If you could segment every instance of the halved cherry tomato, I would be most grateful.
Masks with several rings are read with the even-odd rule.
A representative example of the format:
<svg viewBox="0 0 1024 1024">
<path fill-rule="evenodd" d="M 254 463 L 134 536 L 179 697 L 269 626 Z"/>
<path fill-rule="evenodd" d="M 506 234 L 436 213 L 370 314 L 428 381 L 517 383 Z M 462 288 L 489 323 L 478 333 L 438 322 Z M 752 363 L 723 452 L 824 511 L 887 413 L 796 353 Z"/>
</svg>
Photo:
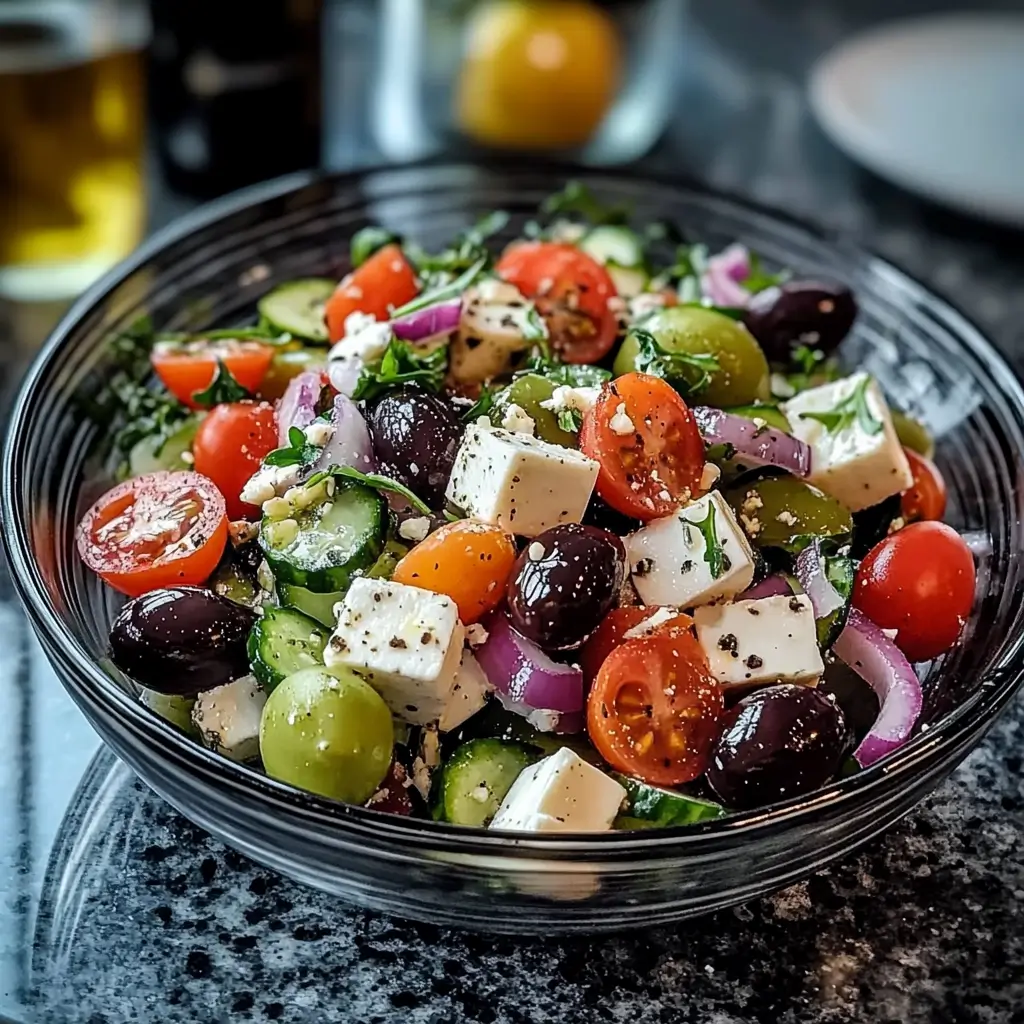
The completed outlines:
<svg viewBox="0 0 1024 1024">
<path fill-rule="evenodd" d="M 244 401 L 217 406 L 202 420 L 193 443 L 194 468 L 214 482 L 224 496 L 228 516 L 233 520 L 257 517 L 260 511 L 257 507 L 240 501 L 240 492 L 259 467 L 265 455 L 278 447 L 278 436 L 273 406 L 265 402 Z"/>
<path fill-rule="evenodd" d="M 943 477 L 935 464 L 927 458 L 910 449 L 904 448 L 914 479 L 914 484 L 901 495 L 901 515 L 909 522 L 917 520 L 941 520 L 945 512 L 947 500 L 947 490 Z"/>
<path fill-rule="evenodd" d="M 325 306 L 325 316 L 330 340 L 335 343 L 345 335 L 344 322 L 351 313 L 358 312 L 373 316 L 378 320 L 388 320 L 392 310 L 410 302 L 420 291 L 415 273 L 397 244 L 389 244 L 380 249 L 358 268 L 343 279 Z"/>
<path fill-rule="evenodd" d="M 580 662 L 585 682 L 589 686 L 597 676 L 603 663 L 611 652 L 627 640 L 625 634 L 638 627 L 646 620 L 663 610 L 663 606 L 623 606 L 614 609 L 605 617 L 580 650 Z M 677 629 L 688 629 L 692 624 L 692 617 L 679 613 L 642 635 L 663 635 Z"/>
<path fill-rule="evenodd" d="M 676 391 L 660 378 L 636 372 L 626 374 L 605 386 L 596 403 L 584 416 L 580 434 L 580 445 L 582 452 L 599 463 L 600 469 L 596 489 L 602 499 L 619 512 L 645 521 L 669 515 L 686 499 L 697 496 L 704 465 L 704 444 L 694 417 Z"/>
<path fill-rule="evenodd" d="M 228 536 L 224 499 L 212 481 L 192 471 L 160 471 L 136 477 L 106 492 L 83 517 L 76 530 L 77 547 L 84 564 L 115 589 L 133 598 L 162 587 L 203 584 L 218 565 Z"/>
<path fill-rule="evenodd" d="M 474 623 L 504 600 L 507 581 L 517 556 L 514 538 L 499 527 L 468 520 L 446 524 L 429 536 L 400 560 L 392 576 L 393 581 L 450 596 L 457 604 L 460 618 L 464 624 Z"/>
<path fill-rule="evenodd" d="M 587 731 L 598 753 L 614 768 L 655 785 L 670 786 L 692 781 L 704 772 L 725 706 L 722 689 L 711 674 L 705 654 L 691 632 L 680 631 L 667 635 L 658 635 L 628 641 L 608 654 L 590 692 L 587 704 Z"/>
<path fill-rule="evenodd" d="M 536 241 L 516 242 L 508 248 L 496 265 L 497 274 L 534 300 L 537 310 L 547 323 L 553 347 L 566 363 L 595 363 L 606 355 L 614 343 L 619 327 L 617 316 L 607 303 L 618 294 L 613 281 L 604 267 L 588 255 L 571 245 Z"/>
<path fill-rule="evenodd" d="M 218 362 L 222 362 L 241 385 L 251 392 L 255 392 L 266 374 L 274 355 L 273 347 L 256 341 L 232 339 L 210 340 L 199 339 L 188 343 L 160 342 L 155 345 L 151 355 L 153 368 L 166 387 L 178 400 L 192 408 L 199 407 L 192 396 L 208 387 L 214 379 Z"/>
<path fill-rule="evenodd" d="M 852 600 L 854 605 L 881 628 L 896 630 L 895 643 L 912 662 L 929 660 L 948 650 L 956 641 L 973 605 L 976 581 L 973 556 L 961 536 L 948 525 L 937 522 L 919 522 L 907 526 L 878 543 L 861 562 L 856 577 Z"/>
</svg>

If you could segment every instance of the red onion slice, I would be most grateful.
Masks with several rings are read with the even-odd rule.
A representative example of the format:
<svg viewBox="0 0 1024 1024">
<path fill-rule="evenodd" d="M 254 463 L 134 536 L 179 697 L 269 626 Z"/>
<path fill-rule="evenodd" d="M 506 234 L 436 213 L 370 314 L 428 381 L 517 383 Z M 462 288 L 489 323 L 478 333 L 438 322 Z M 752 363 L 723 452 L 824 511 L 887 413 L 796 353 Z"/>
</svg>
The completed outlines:
<svg viewBox="0 0 1024 1024">
<path fill-rule="evenodd" d="M 525 706 L 529 711 L 544 710 L 567 713 L 581 713 L 585 703 L 582 671 L 578 668 L 553 661 L 536 645 L 513 629 L 504 613 L 498 612 L 487 619 L 488 640 L 475 650 L 476 657 L 486 676 L 497 692 L 516 704 Z"/>
<path fill-rule="evenodd" d="M 725 307 L 744 308 L 749 304 L 751 295 L 742 284 L 751 274 L 750 254 L 746 247 L 739 244 L 735 244 L 709 258 L 706 272 L 701 276 L 702 293 L 716 305 Z"/>
<path fill-rule="evenodd" d="M 821 619 L 833 614 L 844 607 L 846 600 L 833 585 L 827 577 L 823 554 L 820 545 L 820 541 L 816 539 L 797 556 L 795 563 L 796 574 L 812 605 L 816 619 Z"/>
<path fill-rule="evenodd" d="M 462 299 L 459 297 L 422 309 L 417 310 L 393 320 L 391 325 L 396 338 L 411 342 L 421 342 L 451 333 L 458 328 L 461 314 Z"/>
<path fill-rule="evenodd" d="M 901 746 L 908 740 L 920 715 L 923 699 L 920 683 L 910 664 L 902 653 L 878 626 L 856 609 L 852 607 L 846 625 L 833 647 L 835 654 L 871 686 L 879 698 L 880 712 L 867 735 L 852 755 L 861 767 L 867 767 Z"/>
<path fill-rule="evenodd" d="M 289 383 L 277 407 L 277 419 L 279 435 L 279 446 L 289 447 L 288 432 L 292 426 L 302 429 L 309 425 L 316 416 L 316 408 L 322 388 L 321 374 L 316 371 L 306 371 L 293 378 Z"/>
<path fill-rule="evenodd" d="M 706 445 L 728 445 L 735 449 L 736 453 L 759 465 L 779 467 L 799 477 L 808 477 L 811 471 L 811 448 L 804 442 L 782 431 L 766 426 L 759 426 L 749 419 L 709 407 L 697 406 L 692 409 Z"/>
<path fill-rule="evenodd" d="M 738 601 L 755 600 L 777 596 L 787 596 L 793 593 L 791 585 L 785 577 L 778 575 L 773 575 L 767 577 L 739 594 L 734 600 Z"/>
<path fill-rule="evenodd" d="M 365 473 L 372 473 L 377 470 L 367 425 L 355 403 L 345 395 L 340 394 L 335 397 L 331 415 L 334 431 L 313 468 L 324 469 L 333 465 L 353 468 Z"/>
<path fill-rule="evenodd" d="M 352 396 L 362 372 L 363 364 L 360 360 L 351 358 L 333 360 L 328 363 L 328 375 L 332 387 L 342 395 Z"/>
</svg>

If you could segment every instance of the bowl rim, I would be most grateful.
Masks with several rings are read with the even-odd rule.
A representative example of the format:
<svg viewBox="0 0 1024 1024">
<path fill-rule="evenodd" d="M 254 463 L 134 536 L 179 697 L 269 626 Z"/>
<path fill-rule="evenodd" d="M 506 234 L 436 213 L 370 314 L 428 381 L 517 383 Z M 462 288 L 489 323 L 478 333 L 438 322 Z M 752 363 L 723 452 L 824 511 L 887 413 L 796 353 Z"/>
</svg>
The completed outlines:
<svg viewBox="0 0 1024 1024">
<path fill-rule="evenodd" d="M 730 192 L 646 170 L 600 170 L 575 164 L 546 161 L 523 163 L 433 159 L 412 164 L 387 164 L 341 172 L 300 172 L 254 185 L 199 206 L 153 234 L 74 302 L 46 340 L 19 384 L 4 440 L 0 478 L 3 546 L 14 587 L 52 663 L 61 662 L 67 673 L 57 672 L 74 699 L 87 701 L 98 714 L 114 713 L 142 740 L 164 745 L 160 751 L 193 775 L 205 776 L 218 785 L 262 797 L 269 813 L 276 805 L 296 818 L 327 829 L 458 855 L 478 853 L 511 857 L 585 858 L 589 855 L 647 854 L 651 859 L 707 850 L 719 841 L 731 842 L 739 834 L 796 827 L 832 806 L 867 798 L 892 780 L 983 732 L 1024 681 L 1024 629 L 1012 629 L 1024 620 L 1024 607 L 1019 609 L 995 660 L 970 696 L 931 727 L 868 768 L 816 790 L 761 809 L 733 813 L 715 821 L 640 832 L 521 834 L 473 828 L 389 814 L 305 792 L 214 753 L 149 711 L 114 682 L 89 655 L 74 633 L 61 620 L 35 567 L 30 536 L 24 518 L 16 515 L 17 454 L 32 419 L 35 394 L 73 332 L 123 283 L 169 247 L 248 208 L 314 187 L 356 187 L 375 176 L 435 171 L 457 174 L 471 171 L 522 172 L 559 180 L 582 178 L 599 185 L 601 181 L 650 185 L 729 207 L 734 214 L 759 217 L 832 248 L 838 245 L 902 289 L 904 299 L 921 300 L 982 364 L 1024 426 L 1024 388 L 1000 352 L 958 308 L 892 262 L 814 222 Z"/>
</svg>

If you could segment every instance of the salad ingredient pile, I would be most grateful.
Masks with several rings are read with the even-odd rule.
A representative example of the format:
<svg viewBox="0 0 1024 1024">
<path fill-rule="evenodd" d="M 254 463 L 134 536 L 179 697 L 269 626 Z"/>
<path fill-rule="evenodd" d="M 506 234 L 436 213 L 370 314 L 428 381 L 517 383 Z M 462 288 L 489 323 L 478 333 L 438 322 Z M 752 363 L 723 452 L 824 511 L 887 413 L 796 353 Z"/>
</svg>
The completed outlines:
<svg viewBox="0 0 1024 1024">
<path fill-rule="evenodd" d="M 961 537 L 942 521 L 947 493 L 923 426 L 891 409 L 870 373 L 841 371 L 835 352 L 856 321 L 855 297 L 841 284 L 769 272 L 741 244 L 713 253 L 660 223 L 639 230 L 573 183 L 507 246 L 489 245 L 509 219 L 492 212 L 437 254 L 375 226 L 352 238 L 352 271 L 343 278 L 288 281 L 266 294 L 253 325 L 181 335 L 132 333 L 133 366 L 112 385 L 122 422 L 110 439 L 121 480 L 82 517 L 76 540 L 84 563 L 128 599 L 109 632 L 112 661 L 143 688 L 142 701 L 211 750 L 308 792 L 393 813 L 518 832 L 604 831 L 685 825 L 799 796 L 877 761 L 912 737 L 923 700 L 914 666 L 956 645 L 975 598 L 974 558 Z"/>
</svg>

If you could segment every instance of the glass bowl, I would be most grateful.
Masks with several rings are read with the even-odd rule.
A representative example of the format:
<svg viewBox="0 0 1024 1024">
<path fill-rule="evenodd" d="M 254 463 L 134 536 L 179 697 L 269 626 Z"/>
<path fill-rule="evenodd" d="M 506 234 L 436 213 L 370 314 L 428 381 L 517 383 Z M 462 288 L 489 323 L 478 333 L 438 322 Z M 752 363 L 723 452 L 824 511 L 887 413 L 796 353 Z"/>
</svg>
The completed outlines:
<svg viewBox="0 0 1024 1024">
<path fill-rule="evenodd" d="M 187 817 L 258 862 L 366 907 L 434 922 L 505 932 L 591 932 L 652 925 L 714 910 L 792 883 L 869 840 L 906 813 L 956 767 L 1015 692 L 1022 678 L 1024 547 L 1018 502 L 1024 434 L 1024 393 L 1004 361 L 961 315 L 889 264 L 836 238 L 729 198 L 646 178 L 586 172 L 458 165 L 403 168 L 327 178 L 295 177 L 260 186 L 209 206 L 159 234 L 79 301 L 49 340 L 24 381 L 13 412 L 2 468 L 3 535 L 13 577 L 34 627 L 66 688 L 107 743 L 152 787 Z M 138 704 L 131 684 L 105 661 L 105 636 L 120 599 L 83 569 L 74 551 L 73 528 L 82 510 L 107 484 L 97 449 L 102 430 L 81 412 L 111 369 L 110 336 L 146 313 L 162 329 L 227 325 L 251 316 L 255 301 L 269 286 L 289 278 L 345 272 L 349 235 L 369 222 L 381 222 L 429 246 L 439 245 L 486 210 L 501 206 L 513 213 L 508 238 L 573 173 L 605 199 L 634 206 L 638 219 L 670 218 L 715 246 L 740 238 L 773 263 L 847 281 L 858 294 L 863 314 L 841 354 L 847 362 L 868 367 L 898 405 L 923 419 L 938 438 L 938 459 L 950 486 L 950 522 L 981 540 L 978 598 L 962 644 L 924 671 L 925 711 L 915 739 L 866 771 L 769 808 L 683 829 L 595 835 L 509 835 L 394 817 L 305 794 L 205 750 Z"/>
</svg>

